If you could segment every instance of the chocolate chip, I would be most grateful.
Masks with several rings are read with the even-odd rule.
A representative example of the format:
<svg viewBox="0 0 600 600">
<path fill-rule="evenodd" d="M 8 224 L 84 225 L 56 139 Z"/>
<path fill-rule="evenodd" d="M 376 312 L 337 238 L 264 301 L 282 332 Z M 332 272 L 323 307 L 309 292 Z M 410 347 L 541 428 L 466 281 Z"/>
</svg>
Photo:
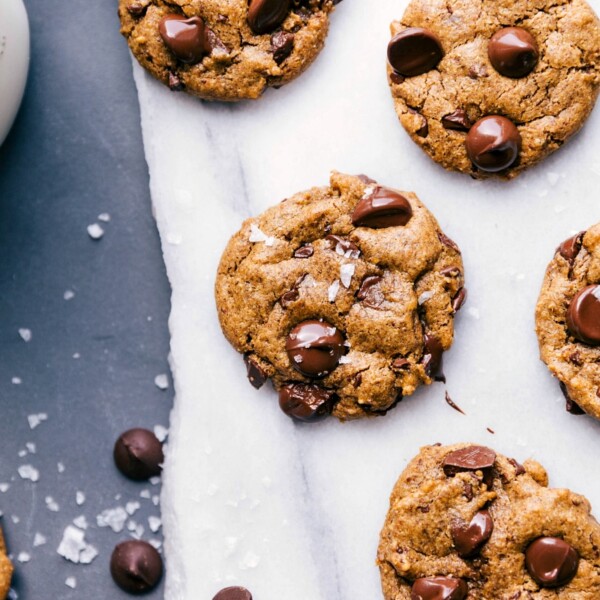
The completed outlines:
<svg viewBox="0 0 600 600">
<path fill-rule="evenodd" d="M 357 245 L 352 242 L 351 241 L 339 236 L 330 234 L 325 239 L 330 244 L 330 248 L 334 249 L 337 253 L 346 257 L 355 259 L 359 257 L 361 253 Z"/>
<path fill-rule="evenodd" d="M 127 9 L 130 14 L 135 17 L 140 17 L 145 11 L 147 7 L 148 6 L 144 5 L 140 2 L 133 2 L 127 6 Z"/>
<path fill-rule="evenodd" d="M 469 68 L 468 76 L 472 79 L 476 79 L 488 76 L 488 71 L 485 65 L 481 64 L 476 64 Z"/>
<path fill-rule="evenodd" d="M 300 295 L 299 291 L 296 287 L 287 292 L 282 295 L 280 299 L 281 306 L 284 308 L 288 308 L 288 306 L 299 299 Z"/>
<path fill-rule="evenodd" d="M 411 600 L 463 600 L 467 597 L 468 591 L 467 583 L 463 579 L 439 576 L 432 577 L 420 578 L 415 581 L 412 587 L 411 594 Z"/>
<path fill-rule="evenodd" d="M 559 538 L 553 537 L 540 537 L 529 545 L 525 553 L 525 563 L 527 570 L 531 576 L 542 588 L 553 588 L 565 585 L 571 581 L 577 573 L 579 562 L 579 554 L 570 544 Z"/>
<path fill-rule="evenodd" d="M 589 345 L 596 346 L 600 345 L 600 284 L 595 284 L 586 287 L 578 292 L 571 301 L 568 308 L 566 321 L 569 332 L 577 339 L 582 342 Z"/>
<path fill-rule="evenodd" d="M 172 72 L 169 72 L 168 83 L 170 90 L 175 92 L 183 90 L 184 87 L 182 82 L 176 74 Z"/>
<path fill-rule="evenodd" d="M 335 327 L 326 322 L 317 320 L 307 320 L 295 326 L 288 335 L 286 342 L 286 350 L 292 367 L 304 375 L 315 378 L 325 377 L 338 366 L 340 359 L 345 352 L 346 348 L 344 344 L 345 339 L 342 333 Z"/>
<path fill-rule="evenodd" d="M 264 385 L 268 378 L 266 373 L 259 363 L 253 358 L 246 354 L 244 357 L 244 361 L 246 365 L 247 371 L 247 377 L 249 381 L 254 388 L 259 389 Z"/>
<path fill-rule="evenodd" d="M 390 74 L 390 80 L 395 84 L 399 84 L 405 81 L 405 77 L 394 71 Z"/>
<path fill-rule="evenodd" d="M 274 59 L 277 64 L 281 64 L 286 58 L 288 58 L 292 51 L 294 46 L 294 34 L 281 31 L 278 31 L 271 36 L 271 50 Z"/>
<path fill-rule="evenodd" d="M 438 237 L 438 238 L 443 245 L 454 250 L 459 254 L 461 254 L 460 248 L 458 246 L 453 240 L 448 237 L 442 232 L 441 231 L 437 233 Z"/>
<path fill-rule="evenodd" d="M 466 415 L 466 413 L 453 401 L 448 392 L 447 390 L 445 393 L 445 400 L 448 405 L 455 410 L 460 413 L 464 415 Z"/>
<path fill-rule="evenodd" d="M 419 128 L 414 133 L 420 137 L 425 138 L 427 137 L 429 133 L 429 129 L 427 119 L 422 114 L 418 113 L 421 118 L 421 124 Z"/>
<path fill-rule="evenodd" d="M 125 591 L 134 594 L 139 594 L 148 592 L 156 587 L 162 577 L 163 567 L 161 556 L 153 546 L 147 542 L 139 540 L 130 540 L 121 543 L 116 546 L 111 556 L 110 567 L 112 578 L 119 587 Z"/>
<path fill-rule="evenodd" d="M 539 52 L 536 40 L 527 30 L 517 27 L 506 27 L 496 32 L 489 41 L 488 48 L 488 56 L 493 67 L 502 75 L 512 78 L 521 78 L 530 73 L 536 67 L 539 57 Z"/>
<path fill-rule="evenodd" d="M 526 473 L 526 471 L 524 467 L 514 459 L 512 458 L 508 458 L 508 462 L 515 468 L 515 476 L 518 476 Z"/>
<path fill-rule="evenodd" d="M 443 465 L 443 470 L 448 477 L 453 477 L 458 473 L 468 471 L 474 471 L 490 469 L 493 467 L 496 457 L 496 453 L 492 450 L 486 447 L 480 446 L 469 446 L 454 451 L 450 453 L 444 458 Z"/>
<path fill-rule="evenodd" d="M 408 200 L 397 192 L 388 188 L 377 186 L 372 192 L 362 197 L 355 208 L 352 215 L 352 222 L 357 227 L 367 227 L 375 229 L 406 225 L 412 217 L 412 208 Z"/>
<path fill-rule="evenodd" d="M 283 23 L 291 9 L 291 4 L 290 0 L 250 0 L 247 19 L 250 27 L 255 34 L 263 34 L 272 32 Z"/>
<path fill-rule="evenodd" d="M 415 27 L 411 27 L 400 32 L 393 37 L 388 45 L 387 54 L 389 62 L 394 71 L 406 77 L 416 76 L 435 68 L 444 55 L 440 41 L 434 33 L 426 29 Z"/>
<path fill-rule="evenodd" d="M 521 137 L 519 131 L 512 121 L 502 116 L 492 115 L 478 120 L 471 128 L 466 138 L 466 147 L 469 158 L 476 167 L 487 172 L 499 172 L 511 166 L 518 158 L 521 146 Z"/>
<path fill-rule="evenodd" d="M 376 184 L 377 182 L 373 179 L 368 176 L 363 174 L 360 174 L 356 176 L 361 182 L 367 185 L 372 184 Z"/>
<path fill-rule="evenodd" d="M 582 231 L 577 234 L 566 240 L 557 248 L 557 252 L 570 263 L 573 264 L 576 257 L 581 249 L 584 235 L 585 235 L 586 231 Z"/>
<path fill-rule="evenodd" d="M 365 306 L 376 309 L 380 307 L 384 300 L 384 296 L 379 285 L 383 277 L 372 275 L 364 278 L 357 293 L 357 299 L 361 301 Z"/>
<path fill-rule="evenodd" d="M 306 244 L 299 247 L 294 253 L 293 257 L 303 259 L 311 257 L 314 253 L 314 247 L 310 244 Z"/>
<path fill-rule="evenodd" d="M 429 334 L 425 334 L 424 339 L 424 353 L 422 361 L 427 375 L 436 381 L 445 382 L 445 377 L 443 373 L 443 348 L 439 339 L 435 336 Z"/>
<path fill-rule="evenodd" d="M 316 422 L 327 418 L 331 413 L 337 399 L 336 395 L 331 391 L 314 384 L 307 384 L 297 383 L 285 385 L 279 390 L 279 401 L 280 407 L 285 414 L 296 420 L 304 422 Z"/>
<path fill-rule="evenodd" d="M 211 50 L 206 47 L 205 38 L 205 28 L 203 20 L 197 16 L 189 18 L 174 14 L 170 14 L 163 17 L 159 24 L 159 32 L 165 44 L 176 57 L 180 61 L 187 64 L 194 64 L 200 62 L 205 55 Z"/>
<path fill-rule="evenodd" d="M 204 44 L 207 53 L 210 53 L 215 50 L 218 50 L 224 53 L 229 53 L 229 50 L 226 46 L 214 31 L 206 26 L 205 31 L 205 40 Z"/>
<path fill-rule="evenodd" d="M 240 587 L 234 586 L 236 587 L 228 587 L 221 590 L 213 597 L 213 600 L 253 600 L 252 595 L 246 588 Z"/>
<path fill-rule="evenodd" d="M 451 529 L 451 533 L 454 545 L 459 555 L 463 558 L 469 558 L 479 554 L 482 548 L 489 539 L 493 531 L 493 520 L 488 510 L 481 510 L 474 515 L 470 523 L 463 523 L 455 524 Z"/>
<path fill-rule="evenodd" d="M 466 300 L 467 296 L 467 291 L 464 287 L 460 288 L 458 292 L 452 301 L 452 305 L 453 313 L 457 313 L 461 308 Z"/>
<path fill-rule="evenodd" d="M 122 433 L 115 443 L 113 454 L 115 464 L 121 473 L 130 479 L 138 481 L 142 481 L 161 474 L 164 458 L 162 445 L 153 432 L 140 428 L 135 428 Z"/>
<path fill-rule="evenodd" d="M 568 392 L 566 385 L 562 382 L 558 383 L 566 401 L 566 411 L 574 415 L 582 415 L 586 412 L 582 410 L 577 403 L 573 401 Z"/>
<path fill-rule="evenodd" d="M 441 121 L 444 128 L 451 130 L 463 131 L 467 131 L 471 128 L 471 124 L 466 114 L 466 112 L 462 109 L 458 109 L 442 117 Z"/>
</svg>

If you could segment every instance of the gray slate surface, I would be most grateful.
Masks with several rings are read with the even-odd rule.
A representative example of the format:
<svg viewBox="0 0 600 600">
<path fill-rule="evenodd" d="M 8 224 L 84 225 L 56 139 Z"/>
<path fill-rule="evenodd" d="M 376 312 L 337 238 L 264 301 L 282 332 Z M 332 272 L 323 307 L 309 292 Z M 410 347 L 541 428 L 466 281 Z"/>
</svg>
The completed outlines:
<svg viewBox="0 0 600 600">
<path fill-rule="evenodd" d="M 155 495 L 160 487 L 128 482 L 114 469 L 111 456 L 112 446 L 119 433 L 132 426 L 166 425 L 173 393 L 159 391 L 154 384 L 156 374 L 167 372 L 169 291 L 150 205 L 147 168 L 144 161 L 137 101 L 127 46 L 120 36 L 115 0 L 26 0 L 32 31 L 32 64 L 25 100 L 16 124 L 0 153 L 0 483 L 10 482 L 10 490 L 0 494 L 0 507 L 11 552 L 30 552 L 31 562 L 17 565 L 14 587 L 22 600 L 128 598 L 111 581 L 107 566 L 114 544 L 128 536 L 96 527 L 95 516 L 103 510 L 138 498 L 141 490 L 150 487 Z M 55 553 L 66 525 L 81 513 L 91 522 L 86 537 L 101 553 L 90 566 L 71 565 Z M 92 242 L 85 229 L 104 211 L 112 217 L 103 240 Z M 37 484 L 21 480 L 16 468 L 29 463 L 41 471 Z M 133 518 L 147 527 L 146 516 L 160 513 L 148 500 L 140 500 L 143 507 Z M 46 412 L 49 420 L 31 431 L 26 416 Z M 19 458 L 18 453 L 28 441 L 37 444 L 37 454 Z M 36 531 L 49 538 L 45 547 L 31 547 Z M 18 336 L 18 328 L 30 328 L 34 338 L 27 344 Z M 58 513 L 46 509 L 45 496 L 52 496 L 61 507 Z M 75 505 L 75 491 L 84 490 L 88 500 L 81 508 Z M 64 586 L 67 576 L 77 577 L 76 590 Z M 73 290 L 76 296 L 67 302 L 63 297 L 65 290 Z M 65 463 L 65 473 L 58 474 L 58 461 Z M 162 598 L 162 588 L 146 597 Z M 14 376 L 23 379 L 19 386 L 11 382 Z"/>
</svg>

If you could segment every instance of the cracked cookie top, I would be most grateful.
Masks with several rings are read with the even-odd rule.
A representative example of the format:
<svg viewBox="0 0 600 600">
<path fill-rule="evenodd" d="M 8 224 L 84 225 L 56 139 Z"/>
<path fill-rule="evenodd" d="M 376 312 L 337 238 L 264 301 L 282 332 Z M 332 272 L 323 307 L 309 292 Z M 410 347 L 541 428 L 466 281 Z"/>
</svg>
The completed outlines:
<svg viewBox="0 0 600 600">
<path fill-rule="evenodd" d="M 557 249 L 554 257 L 547 268 L 536 310 L 536 330 L 538 337 L 541 357 L 552 373 L 561 383 L 561 387 L 567 399 L 567 410 L 578 415 L 584 411 L 600 420 L 600 223 L 564 241 Z"/>
<path fill-rule="evenodd" d="M 547 474 L 539 463 L 529 460 L 522 465 L 485 447 L 465 444 L 450 446 L 435 445 L 422 448 L 418 456 L 411 461 L 397 482 L 391 495 L 389 511 L 381 533 L 378 556 L 384 599 L 389 600 L 594 600 L 600 597 L 600 526 L 590 513 L 591 507 L 585 498 L 568 490 L 548 488 Z"/>
<path fill-rule="evenodd" d="M 310 65 L 323 47 L 328 29 L 329 15 L 338 0 L 118 0 L 121 29 L 134 55 L 143 67 L 174 91 L 184 90 L 203 99 L 231 101 L 259 98 L 267 87 L 278 87 L 294 79 Z"/>
<path fill-rule="evenodd" d="M 366 176 L 351 176 L 333 172 L 329 187 L 315 188 L 299 193 L 244 223 L 230 241 L 222 257 L 216 281 L 216 301 L 222 330 L 234 348 L 245 356 L 250 382 L 258 388 L 270 378 L 279 393 L 280 407 L 290 416 L 301 421 L 315 421 L 332 413 L 341 421 L 385 413 L 404 396 L 412 394 L 419 385 L 442 377 L 442 353 L 452 345 L 454 315 L 465 299 L 462 259 L 458 247 L 441 230 L 434 217 L 413 193 L 396 191 L 380 185 Z"/>
<path fill-rule="evenodd" d="M 411 138 L 444 168 L 465 173 L 477 178 L 493 176 L 511 178 L 557 149 L 583 125 L 597 98 L 600 81 L 600 22 L 585 0 L 412 0 L 401 21 L 392 23 L 392 36 L 388 49 L 388 78 L 398 117 Z"/>
<path fill-rule="evenodd" d="M 0 600 L 4 600 L 7 596 L 9 592 L 13 568 L 11 563 L 7 556 L 7 554 L 2 531 L 0 528 Z"/>
</svg>

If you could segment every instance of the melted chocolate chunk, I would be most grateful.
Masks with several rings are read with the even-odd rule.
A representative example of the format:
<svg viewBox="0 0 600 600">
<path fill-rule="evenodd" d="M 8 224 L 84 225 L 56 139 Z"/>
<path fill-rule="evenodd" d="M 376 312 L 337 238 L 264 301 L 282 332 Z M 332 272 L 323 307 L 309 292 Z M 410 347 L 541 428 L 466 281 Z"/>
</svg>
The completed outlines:
<svg viewBox="0 0 600 600">
<path fill-rule="evenodd" d="M 248 355 L 244 355 L 244 361 L 246 365 L 247 371 L 247 377 L 249 381 L 254 388 L 259 389 L 264 385 L 268 378 L 266 373 L 259 363 L 253 358 Z"/>
<path fill-rule="evenodd" d="M 377 186 L 370 194 L 366 195 L 359 201 L 352 214 L 352 222 L 357 227 L 366 227 L 375 229 L 406 225 L 412 217 L 412 208 L 408 200 L 397 192 L 388 188 Z"/>
<path fill-rule="evenodd" d="M 314 384 L 305 384 L 297 383 L 283 386 L 280 390 L 279 395 L 279 401 L 280 407 L 285 414 L 296 420 L 304 422 L 315 422 L 320 421 L 326 418 L 330 415 L 337 400 L 336 395 L 331 391 Z"/>
<path fill-rule="evenodd" d="M 489 539 L 493 531 L 493 520 L 488 510 L 481 510 L 475 514 L 470 523 L 463 523 L 455 524 L 451 529 L 451 533 L 454 545 L 459 555 L 464 558 L 470 558 L 478 554 Z"/>
</svg>

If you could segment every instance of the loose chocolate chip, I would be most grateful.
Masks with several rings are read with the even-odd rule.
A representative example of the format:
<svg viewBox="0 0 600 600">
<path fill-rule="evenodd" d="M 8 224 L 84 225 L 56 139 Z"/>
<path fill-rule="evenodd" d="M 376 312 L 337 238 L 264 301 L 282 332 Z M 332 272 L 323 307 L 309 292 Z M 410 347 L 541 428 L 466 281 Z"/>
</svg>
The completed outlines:
<svg viewBox="0 0 600 600">
<path fill-rule="evenodd" d="M 445 382 L 445 377 L 443 373 L 443 348 L 439 339 L 435 336 L 429 334 L 425 334 L 424 339 L 424 353 L 422 361 L 427 375 L 436 381 Z"/>
<path fill-rule="evenodd" d="M 248 355 L 244 355 L 244 361 L 246 365 L 247 371 L 247 377 L 249 381 L 254 388 L 259 389 L 264 385 L 268 378 L 266 373 L 259 363 L 253 358 Z"/>
<path fill-rule="evenodd" d="M 525 553 L 525 564 L 530 576 L 543 588 L 553 588 L 565 585 L 571 581 L 577 573 L 579 562 L 579 554 L 570 544 L 559 538 L 553 537 L 540 537 L 529 545 Z"/>
<path fill-rule="evenodd" d="M 271 36 L 271 49 L 274 59 L 277 64 L 281 64 L 284 60 L 288 58 L 292 51 L 294 46 L 294 34 L 281 31 L 278 31 Z"/>
<path fill-rule="evenodd" d="M 496 32 L 489 41 L 488 48 L 488 56 L 493 67 L 502 75 L 512 78 L 521 78 L 530 73 L 536 67 L 539 57 L 539 52 L 536 40 L 527 30 L 517 27 L 506 27 Z"/>
<path fill-rule="evenodd" d="M 254 33 L 259 34 L 269 33 L 273 31 L 282 24 L 290 11 L 291 5 L 291 0 L 250 0 L 247 19 L 250 27 Z"/>
<path fill-rule="evenodd" d="M 384 300 L 384 296 L 379 285 L 382 280 L 381 276 L 372 275 L 364 278 L 357 293 L 357 299 L 361 301 L 365 306 L 376 309 L 380 307 Z"/>
<path fill-rule="evenodd" d="M 292 367 L 304 375 L 315 378 L 325 377 L 338 366 L 340 359 L 345 352 L 345 339 L 342 333 L 335 327 L 326 322 L 317 320 L 307 320 L 295 326 L 288 335 L 286 342 L 286 350 Z"/>
<path fill-rule="evenodd" d="M 574 402 L 570 396 L 566 386 L 563 382 L 560 382 L 560 388 L 565 398 L 566 402 L 566 411 L 574 415 L 582 415 L 586 413 L 582 410 L 576 402 Z"/>
<path fill-rule="evenodd" d="M 512 458 L 508 458 L 508 462 L 515 468 L 515 475 L 518 476 L 524 474 L 525 474 L 526 471 L 524 467 L 514 459 Z"/>
<path fill-rule="evenodd" d="M 121 473 L 130 479 L 138 481 L 148 480 L 152 477 L 160 475 L 164 458 L 162 445 L 153 432 L 140 428 L 133 428 L 120 435 L 115 444 L 113 454 L 115 464 Z"/>
<path fill-rule="evenodd" d="M 493 467 L 496 457 L 496 453 L 492 450 L 486 447 L 480 446 L 469 446 L 454 451 L 450 453 L 444 458 L 443 465 L 443 470 L 448 477 L 453 477 L 458 473 L 468 471 L 473 471 L 490 469 Z"/>
<path fill-rule="evenodd" d="M 205 28 L 203 20 L 197 16 L 189 18 L 174 14 L 169 14 L 162 18 L 159 24 L 159 32 L 165 44 L 176 57 L 180 61 L 187 64 L 194 64 L 200 62 L 202 58 L 211 50 L 206 48 L 205 37 Z"/>
<path fill-rule="evenodd" d="M 346 256 L 348 258 L 353 258 L 355 259 L 359 257 L 361 253 L 357 245 L 352 242 L 351 241 L 339 236 L 330 234 L 325 238 L 331 248 L 335 250 L 338 254 Z"/>
<path fill-rule="evenodd" d="M 438 232 L 438 238 L 443 245 L 454 250 L 459 254 L 461 254 L 460 248 L 458 246 L 454 241 L 441 232 Z"/>
<path fill-rule="evenodd" d="M 362 197 L 355 208 L 352 215 L 352 222 L 357 227 L 367 227 L 376 229 L 407 225 L 412 216 L 412 208 L 408 200 L 397 192 L 388 188 L 377 186 L 371 193 Z"/>
<path fill-rule="evenodd" d="M 471 128 L 466 138 L 466 147 L 469 158 L 476 167 L 487 172 L 499 172 L 509 167 L 517 160 L 521 146 L 521 137 L 519 131 L 512 121 L 502 116 L 492 115 L 478 120 Z"/>
<path fill-rule="evenodd" d="M 462 109 L 458 109 L 442 117 L 442 124 L 444 128 L 451 130 L 463 131 L 467 131 L 471 128 L 471 124 L 466 114 L 466 112 Z"/>
<path fill-rule="evenodd" d="M 467 296 L 467 290 L 463 287 L 458 291 L 457 295 L 453 298 L 452 303 L 452 308 L 454 313 L 457 313 L 461 308 L 466 300 Z"/>
<path fill-rule="evenodd" d="M 160 555 L 154 547 L 147 542 L 139 540 L 130 540 L 118 544 L 113 551 L 110 563 L 110 570 L 113 579 L 118 586 L 125 591 L 134 594 L 146 593 L 155 588 L 163 575 L 163 563 Z"/>
<path fill-rule="evenodd" d="M 589 345 L 596 346 L 600 345 L 600 284 L 588 286 L 577 293 L 571 301 L 567 313 L 567 326 L 570 333 L 578 340 Z"/>
<path fill-rule="evenodd" d="M 581 249 L 584 235 L 585 235 L 586 231 L 582 231 L 577 234 L 566 240 L 557 248 L 557 252 L 570 263 L 572 264 Z"/>
<path fill-rule="evenodd" d="M 493 520 L 488 510 L 479 510 L 475 515 L 469 524 L 465 523 L 455 524 L 451 529 L 451 533 L 454 545 L 459 555 L 464 558 L 469 558 L 479 554 L 482 548 L 489 539 L 493 531 Z"/>
<path fill-rule="evenodd" d="M 412 27 L 400 32 L 393 37 L 388 45 L 387 54 L 389 62 L 394 71 L 406 77 L 416 76 L 435 68 L 444 55 L 440 40 L 433 32 L 422 28 Z"/>
<path fill-rule="evenodd" d="M 311 257 L 314 253 L 314 247 L 310 244 L 306 244 L 301 246 L 295 251 L 293 256 L 296 258 L 302 258 L 302 259 Z"/>
<path fill-rule="evenodd" d="M 213 600 L 253 600 L 252 595 L 246 588 L 236 586 L 232 587 L 225 588 L 218 592 L 213 598 Z"/>
<path fill-rule="evenodd" d="M 411 594 L 411 600 L 463 600 L 467 597 L 468 591 L 467 583 L 463 579 L 439 576 L 432 577 L 420 578 L 415 581 L 412 587 Z"/>
<path fill-rule="evenodd" d="M 140 16 L 145 12 L 146 8 L 141 2 L 133 2 L 127 6 L 127 9 L 130 14 L 135 17 L 139 17 Z"/>
<path fill-rule="evenodd" d="M 337 398 L 334 393 L 330 391 L 313 384 L 307 384 L 297 383 L 283 386 L 279 392 L 279 401 L 280 407 L 285 414 L 296 420 L 304 422 L 315 422 L 320 421 L 326 418 L 331 414 Z"/>
<path fill-rule="evenodd" d="M 460 413 L 464 415 L 466 415 L 466 414 L 463 409 L 458 406 L 452 399 L 449 394 L 447 390 L 445 393 L 445 400 L 448 405 L 455 410 Z"/>
</svg>

